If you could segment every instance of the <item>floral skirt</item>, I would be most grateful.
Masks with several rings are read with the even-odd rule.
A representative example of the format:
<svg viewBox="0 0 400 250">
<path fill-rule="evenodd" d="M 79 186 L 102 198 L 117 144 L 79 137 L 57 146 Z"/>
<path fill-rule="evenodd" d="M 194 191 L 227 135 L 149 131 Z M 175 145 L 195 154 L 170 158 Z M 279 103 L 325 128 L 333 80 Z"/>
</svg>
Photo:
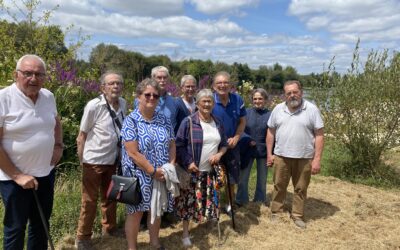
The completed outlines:
<svg viewBox="0 0 400 250">
<path fill-rule="evenodd" d="M 214 171 L 209 172 L 201 172 L 194 180 L 191 184 L 191 188 L 186 190 L 180 190 L 181 195 L 175 199 L 175 204 L 178 217 L 183 220 L 192 220 L 197 223 L 204 222 L 208 220 L 217 219 L 218 215 L 217 211 L 219 203 L 219 191 L 215 189 L 213 177 L 215 178 Z"/>
</svg>

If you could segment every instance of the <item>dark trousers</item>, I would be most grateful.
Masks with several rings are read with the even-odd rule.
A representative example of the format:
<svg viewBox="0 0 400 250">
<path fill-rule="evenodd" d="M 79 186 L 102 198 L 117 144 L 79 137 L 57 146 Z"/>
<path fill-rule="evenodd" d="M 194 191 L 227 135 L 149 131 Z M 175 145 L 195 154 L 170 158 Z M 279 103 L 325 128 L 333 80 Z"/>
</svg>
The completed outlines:
<svg viewBox="0 0 400 250">
<path fill-rule="evenodd" d="M 22 250 L 24 247 L 24 243 L 26 226 L 29 220 L 27 250 L 46 250 L 48 246 L 45 232 L 33 193 L 33 189 L 24 189 L 13 181 L 0 181 L 0 190 L 5 209 L 5 213 L 3 222 L 4 226 L 4 233 L 3 248 L 6 250 Z M 48 225 L 49 225 L 49 220 L 52 212 L 54 192 L 55 170 L 53 169 L 48 176 L 36 178 L 39 184 L 36 191 Z"/>
</svg>

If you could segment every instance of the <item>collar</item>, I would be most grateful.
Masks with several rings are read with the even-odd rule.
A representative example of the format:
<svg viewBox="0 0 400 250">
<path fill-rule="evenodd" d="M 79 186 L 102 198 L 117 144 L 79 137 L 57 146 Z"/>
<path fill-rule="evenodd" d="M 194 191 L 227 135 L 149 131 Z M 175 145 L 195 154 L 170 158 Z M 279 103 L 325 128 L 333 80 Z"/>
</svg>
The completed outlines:
<svg viewBox="0 0 400 250">
<path fill-rule="evenodd" d="M 307 106 L 307 103 L 303 98 L 301 99 L 302 103 L 300 107 L 301 108 L 299 108 L 293 112 L 290 111 L 285 101 L 284 105 L 284 111 L 289 114 L 293 115 L 300 112 L 304 110 L 306 110 Z"/>
<path fill-rule="evenodd" d="M 218 103 L 222 105 L 222 101 L 221 103 L 219 96 L 215 91 L 214 95 L 215 103 Z M 227 105 L 229 104 L 231 100 L 230 101 L 231 97 L 231 93 L 228 93 L 228 100 Z"/>
</svg>

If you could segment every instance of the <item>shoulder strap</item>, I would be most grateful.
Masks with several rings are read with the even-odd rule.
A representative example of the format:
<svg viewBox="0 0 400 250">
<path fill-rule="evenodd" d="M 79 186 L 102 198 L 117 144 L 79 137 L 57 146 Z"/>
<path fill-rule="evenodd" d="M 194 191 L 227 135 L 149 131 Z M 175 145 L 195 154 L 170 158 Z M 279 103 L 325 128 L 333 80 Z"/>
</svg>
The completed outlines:
<svg viewBox="0 0 400 250">
<path fill-rule="evenodd" d="M 190 116 L 188 116 L 190 129 L 190 133 L 191 143 L 192 151 L 193 161 L 195 158 L 194 152 L 193 139 L 193 133 L 192 120 Z"/>
<path fill-rule="evenodd" d="M 107 108 L 113 121 L 113 125 L 115 123 L 119 129 L 120 130 L 122 129 L 122 125 L 120 121 L 113 110 L 111 108 L 105 96 L 104 94 L 104 97 L 106 102 Z M 123 113 L 121 112 L 122 117 L 123 117 Z M 114 126 L 115 128 L 115 125 Z"/>
</svg>

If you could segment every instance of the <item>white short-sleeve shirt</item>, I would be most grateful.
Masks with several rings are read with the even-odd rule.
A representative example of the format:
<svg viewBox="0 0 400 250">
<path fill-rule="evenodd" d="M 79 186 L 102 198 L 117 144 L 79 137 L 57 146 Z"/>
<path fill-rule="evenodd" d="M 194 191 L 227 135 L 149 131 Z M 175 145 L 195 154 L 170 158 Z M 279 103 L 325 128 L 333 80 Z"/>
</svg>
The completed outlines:
<svg viewBox="0 0 400 250">
<path fill-rule="evenodd" d="M 312 103 L 304 99 L 301 108 L 293 113 L 290 112 L 285 102 L 277 105 L 272 112 L 268 122 L 268 128 L 276 128 L 275 137 L 275 143 L 274 154 L 285 157 L 292 158 L 301 158 L 310 159 L 314 157 L 315 149 L 315 136 L 314 131 L 323 128 L 324 126 L 319 109 Z"/>
<path fill-rule="evenodd" d="M 50 165 L 54 147 L 55 140 L 54 135 L 57 113 L 55 100 L 53 94 L 46 89 L 42 88 L 39 92 L 38 99 L 35 103 L 20 90 L 15 83 L 1 90 L 0 91 L 0 126 L 3 130 L 3 136 L 1 140 L 2 146 L 13 163 L 21 172 L 37 177 L 47 176 L 54 167 Z M 0 180 L 10 180 L 10 177 L 0 170 Z"/>
<path fill-rule="evenodd" d="M 104 95 L 98 97 L 89 101 L 85 107 L 83 116 L 81 120 L 80 130 L 88 134 L 84 147 L 83 158 L 83 163 L 102 165 L 110 165 L 115 163 L 118 151 L 117 144 L 120 132 L 117 126 L 114 127 L 112 119 L 110 115 Z M 122 125 L 126 112 L 126 102 L 123 98 L 119 98 L 119 110 L 114 110 L 110 104 L 110 108 L 115 112 Z"/>
</svg>

